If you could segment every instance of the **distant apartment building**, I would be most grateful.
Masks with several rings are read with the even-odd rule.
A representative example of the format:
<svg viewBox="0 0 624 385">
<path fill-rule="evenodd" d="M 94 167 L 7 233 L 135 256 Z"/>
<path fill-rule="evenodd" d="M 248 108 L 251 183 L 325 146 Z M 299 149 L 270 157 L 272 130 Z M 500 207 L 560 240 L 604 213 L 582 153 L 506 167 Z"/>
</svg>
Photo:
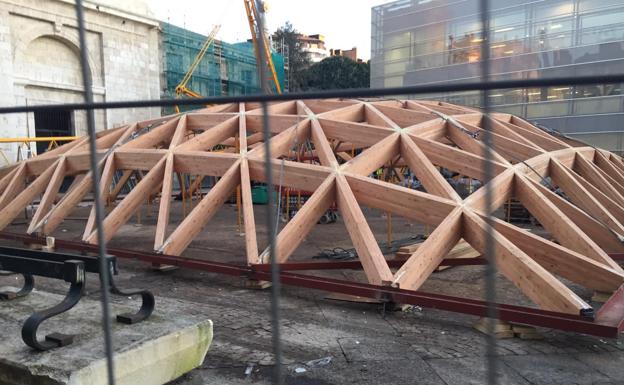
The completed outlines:
<svg viewBox="0 0 624 385">
<path fill-rule="evenodd" d="M 329 57 L 329 52 L 325 46 L 325 37 L 319 34 L 309 35 L 300 34 L 298 37 L 299 43 L 303 51 L 307 53 L 309 58 L 312 63 L 315 63 L 319 62 L 325 58 Z"/>
<path fill-rule="evenodd" d="M 330 49 L 330 56 L 341 56 L 346 57 L 352 60 L 357 62 L 361 62 L 362 60 L 358 58 L 357 49 L 357 47 L 353 47 L 353 48 L 348 50 L 340 49 Z"/>
<path fill-rule="evenodd" d="M 489 2 L 491 7 L 490 55 L 493 80 L 509 80 L 610 74 L 621 73 L 624 68 L 624 2 L 620 0 L 541 0 L 537 1 L 498 0 Z M 478 81 L 480 74 L 480 20 L 478 0 L 400 0 L 372 8 L 371 87 L 385 87 Z M 534 122 L 604 148 L 621 153 L 624 148 L 624 103 L 623 84 L 567 87 L 563 86 L 521 89 L 491 91 L 490 100 L 494 110 L 516 114 Z M 427 96 L 470 106 L 478 106 L 480 102 L 478 91 Z"/>
</svg>

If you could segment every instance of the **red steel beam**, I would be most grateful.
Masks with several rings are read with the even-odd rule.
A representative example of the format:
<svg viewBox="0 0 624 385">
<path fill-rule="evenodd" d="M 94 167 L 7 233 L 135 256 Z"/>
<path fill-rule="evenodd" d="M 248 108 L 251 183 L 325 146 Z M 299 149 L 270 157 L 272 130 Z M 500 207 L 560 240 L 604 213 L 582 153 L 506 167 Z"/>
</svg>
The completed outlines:
<svg viewBox="0 0 624 385">
<path fill-rule="evenodd" d="M 283 284 L 378 299 L 467 314 L 483 317 L 487 315 L 487 305 L 485 301 L 389 287 L 286 272 L 280 272 L 280 279 Z M 587 317 L 506 304 L 495 304 L 500 319 L 504 321 L 562 330 L 609 338 L 617 338 L 623 327 L 622 317 L 600 317 L 596 322 Z M 244 276 L 254 280 L 271 281 L 271 273 L 263 267 L 240 265 L 205 260 L 122 249 L 108 248 L 109 253 L 121 258 L 137 259 L 145 262 L 170 265 L 197 270 L 236 276 Z M 58 248 L 83 252 L 97 252 L 97 245 L 61 240 L 56 240 L 55 244 Z M 32 244 L 45 244 L 45 239 L 34 236 L 0 232 L 0 238 L 21 241 Z M 620 288 L 611 305 L 620 307 L 624 302 L 624 289 Z"/>
</svg>

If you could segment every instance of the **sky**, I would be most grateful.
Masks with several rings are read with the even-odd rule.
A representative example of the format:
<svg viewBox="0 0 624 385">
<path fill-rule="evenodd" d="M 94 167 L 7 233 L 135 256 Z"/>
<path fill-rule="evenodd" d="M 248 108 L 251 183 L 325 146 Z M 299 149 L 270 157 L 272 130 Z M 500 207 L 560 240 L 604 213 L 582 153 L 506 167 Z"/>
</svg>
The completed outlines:
<svg viewBox="0 0 624 385">
<path fill-rule="evenodd" d="M 358 48 L 358 56 L 366 61 L 370 58 L 371 16 L 371 7 L 390 2 L 386 0 L 267 0 L 269 10 L 267 14 L 268 31 L 273 32 L 287 21 L 291 22 L 298 31 L 305 34 L 324 34 L 327 48 L 349 49 L 355 46 Z M 147 0 L 155 18 L 207 35 L 217 23 L 222 25 L 216 38 L 230 43 L 244 41 L 251 37 L 242 0 Z"/>
</svg>

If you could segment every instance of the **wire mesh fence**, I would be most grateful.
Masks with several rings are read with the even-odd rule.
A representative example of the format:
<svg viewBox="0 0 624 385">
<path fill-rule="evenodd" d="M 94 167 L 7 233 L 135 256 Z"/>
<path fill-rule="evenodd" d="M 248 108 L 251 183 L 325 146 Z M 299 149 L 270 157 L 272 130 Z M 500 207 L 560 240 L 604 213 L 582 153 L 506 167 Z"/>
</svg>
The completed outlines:
<svg viewBox="0 0 624 385">
<path fill-rule="evenodd" d="M 96 110 L 149 107 L 198 106 L 209 104 L 255 102 L 261 102 L 263 142 L 268 142 L 271 131 L 268 108 L 268 102 L 304 99 L 396 97 L 404 95 L 415 96 L 431 93 L 470 91 L 480 91 L 482 113 L 487 117 L 490 111 L 489 94 L 490 90 L 537 87 L 624 83 L 624 73 L 596 76 L 563 77 L 559 78 L 491 81 L 489 65 L 490 41 L 489 0 L 480 0 L 481 26 L 481 77 L 479 82 L 395 87 L 391 88 L 335 90 L 318 92 L 275 94 L 261 93 L 233 96 L 218 96 L 192 99 L 136 100 L 132 101 L 94 102 L 91 87 L 90 71 L 87 56 L 88 48 L 85 39 L 85 23 L 82 0 L 76 0 L 76 12 L 80 42 L 80 55 L 84 89 L 84 102 L 48 105 L 6 106 L 0 108 L 0 114 L 62 110 L 75 110 L 86 111 L 88 132 L 90 140 L 90 162 L 96 218 L 96 229 L 102 229 L 103 215 L 98 162 L 96 150 L 96 131 L 94 115 Z M 275 257 L 276 235 L 276 202 L 273 194 L 268 194 L 267 215 L 267 228 L 269 232 L 269 249 L 272 282 L 271 297 L 272 338 L 275 361 L 273 382 L 280 385 L 283 381 L 282 368 L 282 353 L 280 333 L 280 271 Z M 488 231 L 486 239 L 486 251 L 484 256 L 487 261 L 485 272 L 485 290 L 488 307 L 488 345 L 486 353 L 488 384 L 497 384 L 496 340 L 493 332 L 497 316 L 496 307 L 496 268 L 493 235 Z M 106 261 L 107 247 L 102 231 L 98 231 L 98 245 L 99 249 L 102 315 L 102 324 L 107 362 L 108 384 L 114 384 L 113 343 L 107 286 Z M 274 184 L 270 145 L 265 152 L 265 171 L 268 187 Z M 495 172 L 490 167 L 493 156 L 490 145 L 485 145 L 485 179 L 489 181 Z M 265 53 L 260 49 L 260 85 L 268 85 Z M 485 184 L 486 194 L 485 204 L 487 213 L 492 205 L 492 184 Z M 488 126 L 490 119 L 485 118 L 483 122 L 484 143 L 490 143 Z M 259 28 L 263 29 L 263 20 L 259 20 Z M 260 90 L 269 88 L 261 86 Z"/>
</svg>

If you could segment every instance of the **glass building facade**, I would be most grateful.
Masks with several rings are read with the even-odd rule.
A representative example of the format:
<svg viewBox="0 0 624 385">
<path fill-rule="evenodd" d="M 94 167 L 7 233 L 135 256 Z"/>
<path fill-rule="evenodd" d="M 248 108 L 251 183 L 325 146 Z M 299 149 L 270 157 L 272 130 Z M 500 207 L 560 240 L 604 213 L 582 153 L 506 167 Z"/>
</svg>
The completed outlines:
<svg viewBox="0 0 624 385">
<path fill-rule="evenodd" d="M 490 0 L 491 38 L 491 68 L 493 80 L 508 80 L 623 73 L 624 69 L 624 0 L 547 0 L 531 1 L 509 0 Z M 456 82 L 473 82 L 479 80 L 480 70 L 481 42 L 479 0 L 400 0 L 372 8 L 371 87 L 388 87 Z M 624 150 L 624 101 L 623 84 L 573 87 L 551 87 L 491 91 L 490 101 L 496 111 L 511 113 L 600 147 L 620 153 Z M 468 106 L 478 106 L 480 101 L 478 91 L 426 96 Z"/>
</svg>

